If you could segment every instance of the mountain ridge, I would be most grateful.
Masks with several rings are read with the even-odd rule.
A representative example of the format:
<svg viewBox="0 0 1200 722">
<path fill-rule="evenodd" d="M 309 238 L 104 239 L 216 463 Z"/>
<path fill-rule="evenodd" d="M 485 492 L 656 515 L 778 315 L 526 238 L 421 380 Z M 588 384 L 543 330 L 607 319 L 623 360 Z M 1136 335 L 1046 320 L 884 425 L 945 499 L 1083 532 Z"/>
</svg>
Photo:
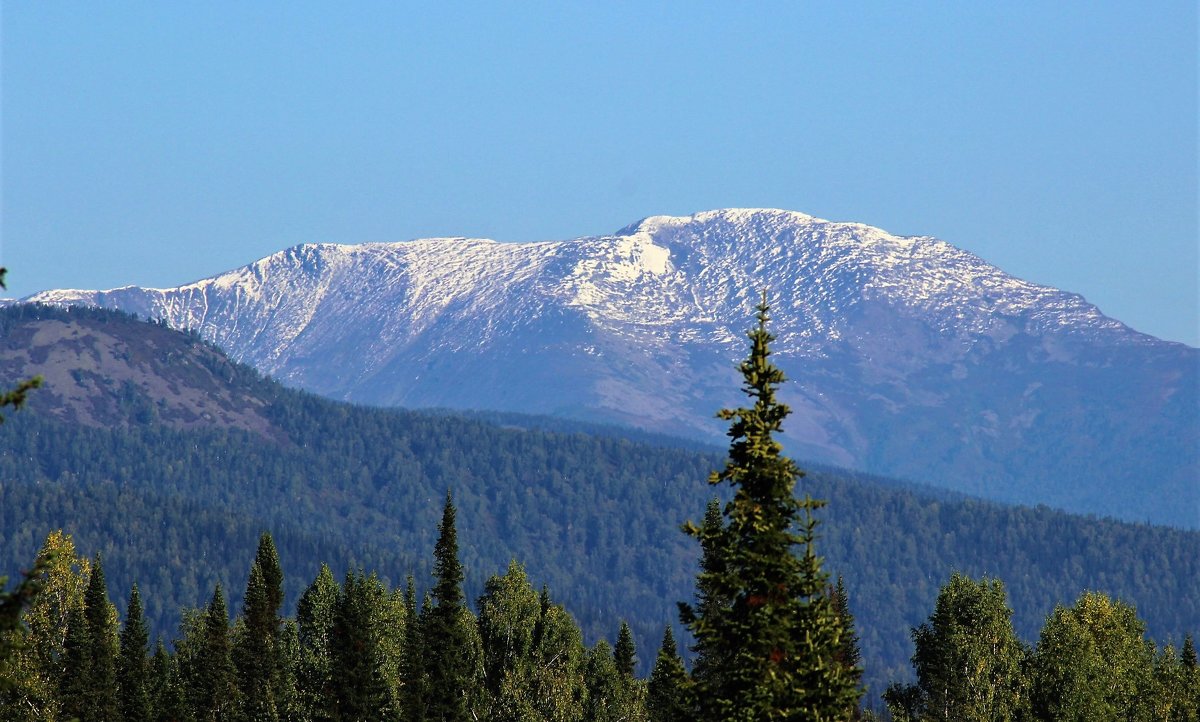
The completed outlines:
<svg viewBox="0 0 1200 722">
<path fill-rule="evenodd" d="M 712 413 L 737 402 L 735 365 L 752 307 L 765 287 L 772 296 L 775 359 L 793 381 L 783 396 L 796 412 L 784 438 L 795 455 L 827 463 L 929 482 L 987 497 L 1188 526 L 1200 526 L 1198 386 L 1200 351 L 1134 331 L 1077 295 L 1017 279 L 976 256 L 930 236 L 896 236 L 865 224 L 832 222 L 790 210 L 728 209 L 683 216 L 649 216 L 611 235 L 521 244 L 462 238 L 424 239 L 394 243 L 296 245 L 233 271 L 171 289 L 42 292 L 26 300 L 119 308 L 194 330 L 267 375 L 331 397 L 376 405 L 476 408 L 565 416 L 715 440 L 724 433 Z M 1171 504 L 1148 501 L 1165 493 Z"/>
</svg>

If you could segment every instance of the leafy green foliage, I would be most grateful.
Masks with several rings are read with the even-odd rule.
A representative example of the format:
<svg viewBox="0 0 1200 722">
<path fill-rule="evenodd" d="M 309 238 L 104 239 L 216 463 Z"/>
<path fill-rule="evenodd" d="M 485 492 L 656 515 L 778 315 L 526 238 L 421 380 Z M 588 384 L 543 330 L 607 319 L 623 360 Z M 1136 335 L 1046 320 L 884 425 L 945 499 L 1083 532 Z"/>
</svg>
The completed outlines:
<svg viewBox="0 0 1200 722">
<path fill-rule="evenodd" d="M 974 580 L 955 573 L 939 594 L 935 609 L 928 622 L 914 629 L 912 635 L 916 650 L 912 659 L 918 682 L 910 688 L 893 687 L 885 696 L 895 720 L 990 722 L 1018 719 L 1028 705 L 1028 691 L 1023 666 L 1027 652 L 1014 633 L 1003 583 L 993 579 Z"/>
<path fill-rule="evenodd" d="M 335 611 L 341 591 L 328 566 L 322 563 L 316 577 L 300 598 L 297 611 L 298 645 L 298 658 L 296 666 L 297 705 L 302 719 L 309 720 L 324 719 L 326 701 L 333 679 L 331 637 L 333 632 Z"/>
<path fill-rule="evenodd" d="M 1151 701 L 1155 697 L 1153 687 L 1153 647 L 1144 637 L 1145 628 L 1134 608 L 1099 593 L 1087 592 L 1082 595 L 1072 607 L 1057 607 L 1049 617 L 1042 631 L 1033 659 L 1033 699 L 1035 711 L 1041 719 L 1052 720 L 1109 719 L 1148 720 L 1152 718 Z"/>
</svg>

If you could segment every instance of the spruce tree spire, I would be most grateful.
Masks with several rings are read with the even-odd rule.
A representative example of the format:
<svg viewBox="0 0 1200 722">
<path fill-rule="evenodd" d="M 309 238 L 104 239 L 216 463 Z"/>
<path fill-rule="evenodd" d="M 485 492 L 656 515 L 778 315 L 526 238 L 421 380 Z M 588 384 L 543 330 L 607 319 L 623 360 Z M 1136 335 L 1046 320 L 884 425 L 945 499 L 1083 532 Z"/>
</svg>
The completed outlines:
<svg viewBox="0 0 1200 722">
<path fill-rule="evenodd" d="M 458 556 L 458 547 L 455 523 L 456 513 L 451 493 L 447 492 L 443 515 L 435 548 L 435 583 L 432 593 L 437 602 L 430 611 L 423 626 L 422 646 L 425 658 L 427 719 L 442 721 L 468 720 L 468 702 L 474 675 L 470 667 L 472 655 L 467 627 L 462 623 L 465 610 L 462 586 L 464 575 Z"/>
<path fill-rule="evenodd" d="M 220 720 L 233 715 L 238 707 L 238 691 L 236 681 L 236 672 L 232 661 L 229 639 L 229 624 L 228 611 L 221 585 L 217 583 L 203 619 L 203 631 L 201 657 L 202 663 L 199 667 L 199 677 L 196 681 L 197 703 L 197 717 L 202 720 Z"/>
<path fill-rule="evenodd" d="M 278 616 L 283 605 L 283 574 L 274 542 L 269 532 L 262 532 L 256 552 L 255 563 L 259 568 L 262 575 L 267 605 L 272 615 Z"/>
<path fill-rule="evenodd" d="M 462 586 L 464 575 L 458 556 L 458 547 L 456 529 L 456 510 L 453 504 L 452 494 L 448 491 L 446 497 L 442 519 L 439 525 L 439 536 L 434 549 L 436 583 L 432 591 L 438 608 L 462 607 L 463 602 Z"/>
<path fill-rule="evenodd" d="M 233 646 L 232 657 L 238 672 L 238 685 L 246 705 L 246 716 L 262 722 L 278 719 L 276 688 L 280 673 L 276 654 L 279 632 L 279 620 L 272 604 L 272 593 L 257 559 L 251 567 L 244 599 L 244 625 Z"/>
<path fill-rule="evenodd" d="M 80 722 L 88 722 L 115 719 L 118 713 L 116 663 L 118 644 L 116 624 L 116 612 L 108 598 L 101 558 L 98 553 L 94 561 L 84 597 L 84 610 L 86 645 L 88 660 L 86 684 L 88 692 L 81 706 Z"/>
<path fill-rule="evenodd" d="M 119 707 L 122 718 L 128 722 L 148 722 L 150 715 L 148 642 L 149 634 L 144 620 L 141 600 L 138 588 L 134 583 L 130 593 L 125 624 L 120 636 L 120 655 L 118 669 Z"/>
<path fill-rule="evenodd" d="M 627 679 L 633 679 L 635 672 L 636 649 L 628 622 L 622 621 L 619 631 L 617 642 L 614 651 L 614 657 L 618 673 Z"/>
<path fill-rule="evenodd" d="M 731 440 L 726 467 L 710 475 L 710 484 L 730 484 L 734 496 L 725 506 L 721 525 L 685 526 L 685 531 L 699 539 L 704 553 L 703 566 L 696 585 L 702 597 L 696 609 L 683 604 L 680 618 L 692 631 L 705 668 L 697 678 L 698 716 L 714 720 L 814 719 L 845 720 L 856 707 L 859 691 L 845 670 L 833 661 L 842 635 L 841 623 L 826 592 L 827 577 L 814 550 L 816 521 L 812 513 L 824 503 L 807 496 L 795 498 L 795 483 L 804 473 L 785 455 L 776 436 L 790 410 L 776 399 L 777 386 L 785 381 L 784 373 L 770 361 L 769 307 L 765 292 L 756 314 L 757 326 L 749 332 L 750 354 L 739 366 L 743 379 L 743 389 L 753 405 L 720 411 L 719 417 L 731 422 L 728 434 Z"/>
<path fill-rule="evenodd" d="M 692 703 L 689 698 L 689 681 L 670 626 L 667 624 L 657 657 L 647 685 L 646 710 L 649 722 L 686 722 L 692 719 Z"/>
</svg>

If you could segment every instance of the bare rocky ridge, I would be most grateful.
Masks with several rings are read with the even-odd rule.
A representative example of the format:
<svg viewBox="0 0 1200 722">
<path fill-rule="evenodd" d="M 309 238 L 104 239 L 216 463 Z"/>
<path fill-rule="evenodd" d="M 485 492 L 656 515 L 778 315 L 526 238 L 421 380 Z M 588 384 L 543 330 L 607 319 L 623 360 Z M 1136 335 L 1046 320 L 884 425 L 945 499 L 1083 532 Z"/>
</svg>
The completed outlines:
<svg viewBox="0 0 1200 722">
<path fill-rule="evenodd" d="M 720 210 L 683 217 L 653 216 L 609 236 L 522 245 L 461 238 L 353 245 L 300 245 L 221 275 L 176 288 L 42 292 L 27 300 L 119 308 L 197 332 L 237 358 L 287 383 L 330 396 L 368 404 L 492 409 L 568 416 L 718 440 L 724 429 L 712 413 L 739 400 L 734 362 L 744 355 L 744 332 L 761 289 L 767 289 L 774 306 L 775 358 L 791 379 L 782 397 L 794 410 L 785 435 L 795 456 L 936 484 L 987 497 L 1194 527 L 1200 526 L 1199 351 L 1136 332 L 1104 314 L 1080 296 L 1014 278 L 977 257 L 931 237 L 898 237 L 873 227 L 775 210 Z"/>
<path fill-rule="evenodd" d="M 133 424 L 160 423 L 175 429 L 236 428 L 271 439 L 283 438 L 262 413 L 267 401 L 231 381 L 237 371 L 229 360 L 208 345 L 161 325 L 140 323 L 131 318 L 110 315 L 94 318 L 80 318 L 80 314 L 33 310 L 23 318 L 6 317 L 0 332 L 0 375 L 8 380 L 43 375 L 45 385 L 29 396 L 29 406 L 61 420 L 93 427 L 127 427 Z"/>
</svg>

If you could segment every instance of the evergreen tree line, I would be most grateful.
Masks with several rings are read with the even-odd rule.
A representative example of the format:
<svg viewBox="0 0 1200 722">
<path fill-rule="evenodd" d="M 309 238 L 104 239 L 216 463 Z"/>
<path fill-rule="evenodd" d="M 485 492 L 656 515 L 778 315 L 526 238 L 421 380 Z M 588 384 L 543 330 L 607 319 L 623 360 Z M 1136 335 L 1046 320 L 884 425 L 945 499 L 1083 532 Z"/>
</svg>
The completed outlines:
<svg viewBox="0 0 1200 722">
<path fill-rule="evenodd" d="M 351 572 L 339 583 L 325 564 L 303 593 L 293 616 L 282 616 L 283 576 L 271 535 L 263 534 L 249 572 L 240 613 L 231 620 L 224 590 L 217 583 L 206 607 L 183 611 L 177 633 L 169 645 L 160 637 L 151 645 L 138 586 L 131 588 L 123 621 L 109 599 L 101 557 L 80 557 L 70 536 L 55 532 L 48 537 L 36 561 L 40 584 L 19 624 L 9 624 L 0 634 L 0 719 L 105 721 L 310 720 L 622 720 L 669 719 L 652 711 L 684 703 L 687 677 L 669 628 L 651 680 L 635 677 L 636 649 L 629 626 L 621 623 L 614 646 L 604 639 L 588 648 L 573 617 L 543 589 L 535 590 L 521 565 L 512 561 L 505 574 L 492 576 L 472 610 L 464 597 L 452 501 L 448 496 L 434 552 L 435 584 L 422 596 L 410 575 L 403 587 L 391 588 L 372 573 Z"/>
<path fill-rule="evenodd" d="M 537 590 L 517 561 L 489 580 L 473 608 L 466 603 L 456 539 L 455 508 L 448 497 L 434 553 L 434 585 L 422 596 L 411 574 L 401 587 L 391 588 L 375 574 L 356 571 L 339 580 L 322 564 L 291 616 L 283 616 L 283 575 L 271 535 L 263 533 L 248 574 L 241 612 L 231 620 L 224 589 L 217 583 L 206 607 L 184 610 L 174 639 L 151 644 L 138 585 L 131 588 L 123 621 L 109 599 L 101 557 L 81 557 L 69 536 L 56 531 L 47 538 L 36 560 L 38 586 L 20 624 L 10 623 L 0 633 L 0 719 L 15 722 L 38 720 L 202 722 L 208 720 L 659 720 L 738 719 L 736 711 L 716 705 L 714 677 L 729 673 L 730 662 L 699 639 L 690 671 L 668 624 L 648 677 L 636 676 L 637 650 L 628 624 L 620 623 L 614 645 L 603 639 L 589 647 L 572 615 L 543 587 Z M 1200 668 L 1193 639 L 1159 645 L 1148 639 L 1134 607 L 1097 592 L 1085 592 L 1073 606 L 1059 606 L 1047 618 L 1035 645 L 1024 644 L 1014 631 L 1003 582 L 954 574 L 940 592 L 929 620 L 913 630 L 915 683 L 892 685 L 884 695 L 886 715 L 899 722 L 1113 720 L 1133 722 L 1197 722 L 1200 718 Z M 841 631 L 830 662 L 850 682 L 833 708 L 849 711 L 827 719 L 875 719 L 874 711 L 857 709 L 861 655 L 843 581 L 821 593 Z M 712 606 L 716 592 L 702 580 L 718 561 L 706 553 L 696 603 Z M 718 503 L 709 504 L 704 525 L 710 532 L 722 524 Z M 798 685 L 797 689 L 829 689 L 829 685 Z"/>
</svg>

